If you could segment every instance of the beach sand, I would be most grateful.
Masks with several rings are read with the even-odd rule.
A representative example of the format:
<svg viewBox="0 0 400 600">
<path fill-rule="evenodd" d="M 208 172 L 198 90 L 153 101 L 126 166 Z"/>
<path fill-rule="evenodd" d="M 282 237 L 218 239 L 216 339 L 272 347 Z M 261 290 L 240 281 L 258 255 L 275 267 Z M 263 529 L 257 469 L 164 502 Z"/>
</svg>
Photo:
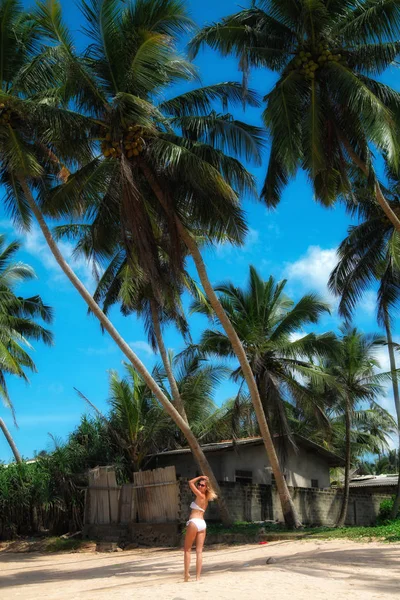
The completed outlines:
<svg viewBox="0 0 400 600">
<path fill-rule="evenodd" d="M 337 600 L 368 600 L 400 597 L 400 544 L 356 543 L 349 541 L 289 541 L 208 549 L 204 553 L 204 568 L 202 582 L 182 583 L 182 551 L 174 549 L 156 550 L 134 550 L 129 552 L 106 554 L 0 554 L 0 599 L 20 598 L 26 600 L 68 599 L 149 600 L 197 600 L 202 596 L 212 600 L 242 600 L 264 598 L 272 600 L 320 600 L 330 598 Z M 273 564 L 265 564 L 268 558 L 274 558 Z M 192 568 L 196 558 L 193 553 Z"/>
</svg>

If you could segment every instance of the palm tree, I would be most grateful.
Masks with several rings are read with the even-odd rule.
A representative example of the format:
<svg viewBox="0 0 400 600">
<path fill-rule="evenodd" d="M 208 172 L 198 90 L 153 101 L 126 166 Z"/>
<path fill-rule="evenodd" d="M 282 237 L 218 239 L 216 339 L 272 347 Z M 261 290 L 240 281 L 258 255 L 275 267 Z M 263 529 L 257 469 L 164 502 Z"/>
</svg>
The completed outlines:
<svg viewBox="0 0 400 600">
<path fill-rule="evenodd" d="M 242 239 L 245 229 L 236 194 L 228 183 L 234 184 L 239 191 L 253 189 L 253 179 L 235 158 L 228 157 L 208 144 L 184 138 L 180 147 L 166 122 L 164 138 L 151 135 L 164 121 L 161 111 L 148 100 L 165 86 L 193 74 L 192 67 L 173 52 L 174 37 L 186 27 L 188 20 L 182 6 L 172 1 L 137 3 L 121 10 L 121 2 L 106 0 L 82 5 L 88 17 L 88 28 L 105 27 L 103 53 L 100 57 L 94 44 L 82 59 L 75 54 L 72 38 L 62 21 L 59 2 L 52 0 L 39 3 L 35 20 L 21 13 L 19 5 L 12 0 L 0 0 L 0 29 L 7 34 L 7 43 L 2 44 L 3 87 L 0 96 L 1 123 L 0 138 L 3 183 L 7 186 L 7 204 L 16 221 L 27 229 L 34 216 L 56 261 L 101 324 L 152 390 L 169 415 L 183 432 L 194 454 L 208 476 L 213 477 L 198 442 L 185 421 L 170 402 L 139 359 L 102 311 L 63 257 L 44 218 L 43 207 L 47 199 L 47 212 L 81 214 L 83 208 L 107 189 L 103 211 L 99 208 L 99 215 L 108 218 L 110 226 L 119 227 L 119 209 L 127 220 L 127 232 L 139 246 L 143 270 L 156 282 L 160 274 L 153 250 L 161 248 L 170 257 L 177 248 L 175 225 L 166 237 L 166 222 L 175 223 L 166 206 L 135 205 L 136 192 L 130 162 L 142 144 L 140 133 L 152 140 L 153 165 L 167 165 L 164 173 L 156 173 L 159 178 L 180 166 L 179 181 L 172 180 L 174 199 L 194 214 L 199 206 L 189 188 L 192 184 L 220 213 L 214 229 L 215 234 L 229 228 L 232 239 Z M 210 115 L 203 128 L 212 139 L 214 131 L 220 131 L 217 137 L 222 145 L 230 139 L 237 150 L 258 151 L 259 139 L 255 130 L 229 118 Z M 207 109 L 215 99 L 241 101 L 240 86 L 228 83 L 194 92 L 163 105 L 166 112 Z M 107 85 L 107 54 L 112 47 L 119 50 L 118 58 L 114 55 L 113 65 L 123 70 L 125 81 L 129 83 L 128 92 L 116 89 L 112 72 Z M 115 135 L 121 135 L 131 146 L 131 151 L 117 153 L 121 160 L 93 159 L 92 152 L 99 138 L 103 139 L 103 155 L 115 157 Z M 68 184 L 58 194 L 49 200 L 49 189 L 56 178 L 68 179 Z M 138 156 L 137 167 L 148 175 L 148 164 Z M 35 56 L 40 34 L 46 43 L 42 53 Z M 86 165 L 71 177 L 67 167 L 71 165 Z M 73 108 L 81 109 L 81 114 L 64 107 L 73 94 Z M 109 31 L 120 37 L 110 47 Z M 203 206 L 194 217 L 201 221 L 206 212 Z M 195 166 L 203 176 L 190 177 Z M 155 207 L 154 220 L 150 225 L 149 214 Z M 190 244 L 193 239 L 182 225 Z M 175 252 L 175 264 L 179 263 L 179 252 Z M 158 232 L 157 242 L 151 237 Z M 132 19 L 137 28 L 135 37 Z M 147 154 L 147 142 L 142 151 Z M 188 189 L 183 193 L 183 182 Z M 129 66 L 125 59 L 129 54 Z"/>
<path fill-rule="evenodd" d="M 128 256 L 122 242 L 116 241 L 116 248 L 112 247 L 111 240 L 108 240 L 108 252 L 97 253 L 93 247 L 92 240 L 97 238 L 97 230 L 95 222 L 88 237 L 88 227 L 62 226 L 57 228 L 57 236 L 69 235 L 75 237 L 82 233 L 75 252 L 83 252 L 101 265 L 104 270 L 94 294 L 95 301 L 102 306 L 104 314 L 108 314 L 109 309 L 118 301 L 121 305 L 121 313 L 126 316 L 134 312 L 144 320 L 149 342 L 154 351 L 159 350 L 163 365 L 164 377 L 160 378 L 158 369 L 156 380 L 164 392 L 176 409 L 198 438 L 197 432 L 193 428 L 193 419 L 188 420 L 185 402 L 180 391 L 180 387 L 175 378 L 170 358 L 164 342 L 163 329 L 168 323 L 173 323 L 186 340 L 189 335 L 189 330 L 181 302 L 182 287 L 193 288 L 195 284 L 188 273 L 184 270 L 181 282 L 171 281 L 169 285 L 159 289 L 156 297 L 150 283 L 132 255 Z M 220 487 L 207 460 L 206 468 L 218 497 L 218 501 L 225 523 L 231 521 Z M 170 270 L 170 266 L 163 256 L 160 256 L 160 264 L 166 283 Z M 202 389 L 200 385 L 193 393 L 190 408 L 191 413 L 195 396 Z M 165 376 L 168 380 L 170 393 L 164 384 Z M 204 469 L 204 462 L 198 464 L 200 471 Z"/>
<path fill-rule="evenodd" d="M 311 323 L 317 323 L 322 314 L 330 311 L 327 305 L 315 294 L 304 295 L 296 304 L 284 294 L 286 281 L 276 282 L 272 276 L 265 282 L 254 267 L 250 267 L 250 274 L 247 289 L 241 289 L 228 282 L 217 286 L 215 290 L 219 293 L 221 303 L 234 326 L 246 351 L 258 388 L 267 422 L 274 434 L 279 434 L 284 441 L 293 441 L 288 420 L 286 403 L 287 399 L 294 399 L 306 410 L 312 411 L 323 420 L 323 412 L 321 404 L 314 402 L 314 397 L 301 382 L 301 378 L 308 377 L 315 381 L 324 381 L 324 373 L 312 365 L 311 359 L 333 354 L 336 344 L 335 336 L 329 332 L 321 335 L 298 333 Z M 219 328 L 204 331 L 200 344 L 201 351 L 209 354 L 231 358 L 235 357 L 229 338 Z M 192 311 L 206 314 L 214 320 L 215 315 L 207 302 L 199 301 L 193 304 Z M 243 376 L 240 366 L 233 373 L 234 378 L 242 380 Z"/>
<path fill-rule="evenodd" d="M 214 402 L 215 393 L 221 382 L 229 375 L 230 371 L 226 366 L 209 361 L 202 354 L 194 352 L 174 356 L 170 352 L 169 361 L 173 368 L 173 373 L 180 396 L 191 427 L 198 439 L 203 440 L 215 432 L 216 423 L 225 412 L 225 407 L 218 408 Z M 167 395 L 171 393 L 165 386 L 167 376 L 164 367 L 158 366 L 155 370 L 155 377 Z M 184 441 L 178 432 L 168 434 L 166 431 L 166 445 L 173 443 L 181 447 Z"/>
<path fill-rule="evenodd" d="M 343 527 L 347 514 L 349 495 L 350 474 L 352 458 L 352 429 L 354 424 L 355 412 L 362 403 L 368 402 L 376 409 L 376 398 L 384 392 L 380 383 L 387 380 L 390 374 L 376 374 L 375 370 L 380 366 L 375 356 L 376 350 L 386 342 L 383 338 L 372 334 L 368 335 L 362 333 L 348 324 L 341 327 L 340 352 L 333 360 L 327 360 L 325 364 L 326 371 L 334 378 L 336 383 L 335 388 L 327 389 L 326 393 L 333 409 L 344 420 L 345 448 L 345 476 L 342 505 L 337 523 L 337 527 Z"/>
<path fill-rule="evenodd" d="M 330 276 L 329 287 L 335 294 L 340 295 L 339 311 L 346 319 L 350 319 L 358 302 L 369 287 L 375 282 L 379 283 L 377 298 L 377 310 L 378 324 L 385 328 L 392 378 L 392 384 L 397 418 L 400 449 L 400 398 L 395 353 L 395 346 L 393 342 L 391 313 L 397 307 L 400 297 L 400 274 L 397 253 L 397 233 L 389 219 L 383 217 L 379 207 L 370 202 L 370 191 L 362 186 L 357 186 L 356 191 L 357 205 L 347 205 L 352 215 L 358 217 L 359 223 L 349 228 L 348 235 L 338 248 L 339 262 Z M 396 212 L 400 211 L 399 182 L 390 177 L 391 186 L 387 193 L 391 207 Z M 393 510 L 393 518 L 397 515 L 400 504 L 400 478 Z"/>
<path fill-rule="evenodd" d="M 189 275 L 185 270 L 180 281 L 171 281 L 170 285 L 159 289 L 156 296 L 145 274 L 134 259 L 133 255 L 128 256 L 123 244 L 118 244 L 116 248 L 111 248 L 110 239 L 108 245 L 108 253 L 104 250 L 99 254 L 89 243 L 97 237 L 96 224 L 92 224 L 90 238 L 87 234 L 87 228 L 84 228 L 84 236 L 78 243 L 75 253 L 84 252 L 86 257 L 96 261 L 103 271 L 94 294 L 95 301 L 99 304 L 106 315 L 114 304 L 120 303 L 121 312 L 125 317 L 134 313 L 143 319 L 149 343 L 154 352 L 159 350 L 172 395 L 172 401 L 179 414 L 188 422 L 184 405 L 180 396 L 169 359 L 163 336 L 163 328 L 169 324 L 174 324 L 185 340 L 189 335 L 189 327 L 182 307 L 181 298 L 184 287 L 189 288 L 194 284 Z M 67 235 L 76 237 L 80 229 L 74 226 L 61 226 L 57 228 L 57 236 Z M 162 255 L 159 260 L 164 282 L 166 282 L 170 271 L 170 265 Z"/>
<path fill-rule="evenodd" d="M 94 404 L 79 391 L 78 395 L 96 412 L 98 418 L 108 427 L 110 436 L 124 452 L 128 451 L 136 471 L 143 465 L 144 458 L 151 453 L 162 452 L 163 450 L 180 448 L 185 445 L 185 439 L 179 429 L 168 419 L 151 391 L 130 365 L 125 364 L 126 375 L 122 380 L 114 370 L 110 375 L 110 393 L 109 404 L 111 408 L 109 416 L 104 416 Z M 226 366 L 212 363 L 199 354 L 173 356 L 170 351 L 168 358 L 169 364 L 173 366 L 174 378 L 191 428 L 198 439 L 203 439 L 208 436 L 215 436 L 216 427 L 221 417 L 226 411 L 225 407 L 218 408 L 213 401 L 217 387 L 230 372 Z M 167 385 L 168 379 L 163 365 L 156 365 L 151 373 L 168 398 L 172 395 Z"/>
<path fill-rule="evenodd" d="M 391 450 L 386 453 L 379 456 L 377 461 L 372 465 L 372 469 L 373 473 L 377 475 L 384 474 L 399 474 L 399 459 L 397 450 Z"/>
<path fill-rule="evenodd" d="M 54 94 L 55 101 L 70 91 L 75 91 L 74 106 L 78 106 L 91 142 L 100 141 L 103 155 L 88 161 L 80 159 L 84 165 L 54 194 L 48 195 L 43 209 L 53 216 L 73 215 L 77 213 L 92 213 L 103 225 L 104 234 L 108 236 L 112 227 L 123 231 L 128 250 L 135 249 L 139 264 L 153 286 L 153 293 L 157 295 L 162 277 L 159 261 L 160 251 L 168 256 L 172 269 L 170 276 L 179 279 L 184 255 L 179 250 L 181 241 L 193 258 L 203 287 L 231 342 L 247 383 L 278 488 L 286 521 L 295 526 L 299 524 L 287 486 L 282 474 L 251 369 L 239 338 L 220 304 L 211 284 L 193 231 L 203 231 L 206 238 L 223 238 L 241 244 L 246 228 L 238 203 L 239 194 L 255 191 L 253 179 L 237 160 L 236 154 L 259 160 L 263 139 L 261 130 L 237 121 L 228 114 L 221 115 L 212 110 L 213 100 L 243 102 L 240 85 L 228 83 L 192 91 L 157 105 L 153 101 L 173 82 L 194 78 L 193 66 L 176 54 L 173 47 L 176 39 L 190 24 L 182 4 L 171 0 L 151 0 L 123 3 L 119 0 L 93 0 L 81 3 L 87 22 L 86 31 L 92 40 L 89 50 L 80 57 L 75 54 L 70 34 L 62 21 L 59 3 L 55 0 L 39 4 L 37 21 L 52 50 L 52 60 L 61 58 L 67 80 Z M 149 377 L 142 364 L 118 335 L 63 260 L 24 181 L 23 191 L 58 262 L 97 317 L 142 376 Z M 153 390 L 176 421 L 165 398 L 152 382 Z M 61 143 L 52 149 L 51 159 L 64 156 Z M 258 102 L 253 93 L 247 92 L 246 101 L 255 106 Z M 225 154 L 226 148 L 231 148 L 235 156 Z M 68 142 L 67 155 L 74 154 Z M 103 238 L 98 241 L 100 249 L 105 242 Z M 79 118 L 75 125 L 83 127 Z M 187 428 L 182 418 L 181 426 Z"/>
<path fill-rule="evenodd" d="M 109 402 L 111 409 L 111 425 L 113 429 L 124 443 L 125 449 L 129 456 L 134 471 L 138 471 L 142 466 L 147 455 L 156 450 L 157 437 L 168 421 L 163 410 L 148 387 L 136 372 L 131 365 L 126 365 L 127 376 L 121 379 L 117 372 L 110 372 L 110 395 Z"/>
<path fill-rule="evenodd" d="M 396 423 L 390 413 L 373 401 L 368 409 L 362 409 L 353 411 L 352 426 L 350 437 L 351 441 L 351 464 L 354 465 L 359 457 L 368 454 L 374 454 L 379 456 L 389 450 L 389 445 L 388 440 L 390 436 L 396 429 Z M 346 452 L 345 417 L 343 414 L 336 414 L 334 413 L 331 418 L 332 430 L 332 443 L 337 453 L 344 456 Z"/>
<path fill-rule="evenodd" d="M 236 440 L 242 438 L 259 436 L 260 432 L 253 404 L 249 395 L 240 387 L 238 393 L 233 397 L 224 402 L 218 410 L 216 410 L 207 423 L 207 429 L 201 437 L 205 442 L 212 442 L 230 439 Z"/>
<path fill-rule="evenodd" d="M 35 372 L 36 367 L 28 351 L 31 347 L 29 340 L 40 340 L 47 344 L 52 344 L 52 333 L 36 322 L 37 318 L 49 324 L 52 320 L 52 309 L 44 304 L 39 296 L 27 298 L 16 296 L 15 287 L 19 284 L 34 278 L 35 274 L 31 267 L 23 263 L 13 261 L 16 254 L 20 249 L 21 245 L 15 241 L 6 246 L 6 237 L 1 234 L 0 241 L 0 395 L 6 407 L 10 408 L 16 423 L 14 408 L 8 392 L 6 379 L 8 375 L 14 375 L 24 380 L 29 381 L 25 369 Z M 0 428 L 5 436 L 18 463 L 22 462 L 20 454 L 11 435 L 2 419 L 0 419 Z"/>
<path fill-rule="evenodd" d="M 400 219 L 385 198 L 374 171 L 372 146 L 376 148 L 397 173 L 399 165 L 398 143 L 400 94 L 375 78 L 397 59 L 400 49 L 400 15 L 397 2 L 390 0 L 341 1 L 323 0 L 312 2 L 308 0 L 254 0 L 250 7 L 206 27 L 196 35 L 190 45 L 192 56 L 204 43 L 226 55 L 232 54 L 238 57 L 246 80 L 249 69 L 264 67 L 278 73 L 278 80 L 265 98 L 264 123 L 271 137 L 271 152 L 262 197 L 269 206 L 277 206 L 283 189 L 300 167 L 306 171 L 313 185 L 315 197 L 325 205 L 330 205 L 340 194 L 351 195 L 351 182 L 355 171 L 361 172 L 373 187 L 376 200 L 396 230 L 400 232 Z"/>
</svg>

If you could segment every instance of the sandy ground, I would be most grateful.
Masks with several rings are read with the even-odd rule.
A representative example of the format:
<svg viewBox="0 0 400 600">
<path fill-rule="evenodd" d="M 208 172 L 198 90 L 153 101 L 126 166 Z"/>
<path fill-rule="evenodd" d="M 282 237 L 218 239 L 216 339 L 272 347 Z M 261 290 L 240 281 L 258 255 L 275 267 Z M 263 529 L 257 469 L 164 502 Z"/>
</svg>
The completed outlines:
<svg viewBox="0 0 400 600">
<path fill-rule="evenodd" d="M 205 550 L 204 555 L 204 569 L 202 582 L 181 583 L 182 552 L 177 550 L 147 550 L 108 554 L 72 554 L 66 555 L 0 554 L 0 599 L 20 598 L 24 600 L 64 599 L 73 600 L 106 599 L 163 600 L 198 600 L 202 595 L 212 600 L 241 600 L 265 598 L 272 600 L 317 600 L 329 598 L 336 600 L 360 600 L 383 599 L 400 597 L 400 544 L 356 543 L 348 541 L 293 541 L 270 543 L 266 545 L 239 546 Z M 266 561 L 271 556 L 277 561 L 267 566 Z"/>
</svg>

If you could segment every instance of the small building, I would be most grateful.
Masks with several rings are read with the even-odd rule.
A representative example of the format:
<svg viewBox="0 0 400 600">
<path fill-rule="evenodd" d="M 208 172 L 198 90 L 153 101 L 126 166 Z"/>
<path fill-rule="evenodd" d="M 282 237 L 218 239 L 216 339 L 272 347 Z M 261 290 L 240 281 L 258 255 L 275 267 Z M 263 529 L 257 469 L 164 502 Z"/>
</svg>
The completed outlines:
<svg viewBox="0 0 400 600">
<path fill-rule="evenodd" d="M 270 486 L 274 483 L 274 479 L 263 441 L 261 437 L 253 437 L 234 441 L 230 440 L 203 445 L 202 448 L 218 481 L 223 482 L 234 482 L 252 484 L 261 484 Z M 282 462 L 286 480 L 289 486 L 296 488 L 314 488 L 325 489 L 330 487 L 330 467 L 344 466 L 344 460 L 340 457 L 315 443 L 297 434 L 295 438 L 297 449 L 290 448 Z M 197 466 L 189 448 L 181 448 L 160 453 L 153 456 L 147 468 L 155 468 L 175 465 L 177 477 L 192 478 L 198 474 Z"/>
<path fill-rule="evenodd" d="M 381 475 L 372 475 L 356 476 L 351 479 L 350 484 L 350 489 L 355 492 L 357 491 L 374 494 L 379 494 L 386 493 L 392 495 L 396 494 L 398 483 L 398 475 L 394 474 L 385 474 Z"/>
</svg>

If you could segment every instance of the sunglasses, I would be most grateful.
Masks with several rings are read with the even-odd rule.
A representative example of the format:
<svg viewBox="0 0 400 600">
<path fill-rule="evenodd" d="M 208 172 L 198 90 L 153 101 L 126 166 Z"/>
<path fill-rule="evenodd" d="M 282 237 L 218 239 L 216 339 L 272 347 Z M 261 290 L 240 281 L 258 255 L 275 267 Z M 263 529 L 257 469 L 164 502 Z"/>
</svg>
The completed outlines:
<svg viewBox="0 0 400 600">
<path fill-rule="evenodd" d="M 198 484 L 198 487 L 206 487 L 206 485 L 204 484 Z"/>
</svg>

